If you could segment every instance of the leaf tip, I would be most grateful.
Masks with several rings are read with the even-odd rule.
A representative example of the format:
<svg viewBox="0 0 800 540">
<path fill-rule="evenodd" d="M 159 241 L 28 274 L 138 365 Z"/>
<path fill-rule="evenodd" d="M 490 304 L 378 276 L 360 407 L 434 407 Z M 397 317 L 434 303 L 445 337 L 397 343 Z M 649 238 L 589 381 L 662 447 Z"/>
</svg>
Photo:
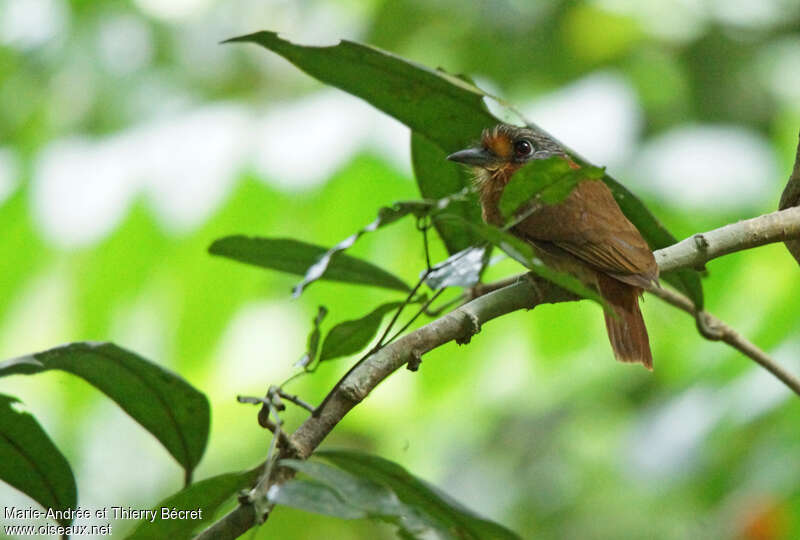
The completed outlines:
<svg viewBox="0 0 800 540">
<path fill-rule="evenodd" d="M 260 43 L 269 39 L 273 39 L 278 37 L 278 33 L 271 31 L 266 31 L 262 30 L 248 34 L 237 36 L 223 40 L 218 44 L 225 44 L 243 42 L 251 42 Z"/>
</svg>

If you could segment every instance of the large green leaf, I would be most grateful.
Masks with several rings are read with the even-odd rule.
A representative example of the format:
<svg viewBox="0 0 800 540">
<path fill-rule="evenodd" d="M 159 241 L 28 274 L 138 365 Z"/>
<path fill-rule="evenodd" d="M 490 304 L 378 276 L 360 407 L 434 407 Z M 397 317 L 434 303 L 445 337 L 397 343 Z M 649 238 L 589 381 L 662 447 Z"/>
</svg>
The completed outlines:
<svg viewBox="0 0 800 540">
<path fill-rule="evenodd" d="M 449 497 L 409 473 L 399 465 L 378 457 L 361 453 L 341 451 L 321 451 L 316 454 L 336 465 L 294 460 L 282 460 L 281 464 L 302 472 L 312 480 L 296 479 L 272 491 L 270 495 L 273 502 L 346 519 L 369 517 L 386 521 L 397 525 L 403 538 L 484 539 L 518 539 L 514 533 L 498 524 L 479 517 Z"/>
<path fill-rule="evenodd" d="M 336 256 L 353 246 L 358 239 L 365 234 L 370 233 L 395 222 L 408 215 L 413 215 L 419 218 L 437 215 L 446 209 L 449 210 L 464 201 L 470 194 L 468 190 L 463 189 L 454 193 L 448 193 L 440 198 L 394 202 L 392 206 L 380 208 L 376 219 L 335 245 L 318 258 L 316 262 L 308 268 L 302 281 L 294 289 L 294 296 L 298 295 L 311 283 L 321 278 L 327 271 Z"/>
<path fill-rule="evenodd" d="M 411 153 L 412 165 L 419 189 L 423 197 L 431 199 L 438 199 L 457 192 L 470 184 L 471 173 L 467 168 L 446 159 L 448 153 L 424 135 L 414 131 L 411 135 Z M 449 253 L 454 254 L 479 243 L 480 239 L 465 228 L 434 217 L 433 222 Z M 466 200 L 452 203 L 448 212 L 460 216 L 469 222 L 481 222 L 480 206 L 475 194 L 471 192 Z"/>
<path fill-rule="evenodd" d="M 440 71 L 432 70 L 375 48 L 344 40 L 334 46 L 319 47 L 298 45 L 282 39 L 274 32 L 259 32 L 234 38 L 228 41 L 257 43 L 282 56 L 307 73 L 321 81 L 360 97 L 397 119 L 438 147 L 441 155 L 467 147 L 478 137 L 483 129 L 500 122 L 485 109 L 483 98 L 488 95 L 466 80 Z M 623 212 L 640 231 L 652 249 L 659 249 L 675 243 L 675 239 L 638 199 L 606 173 L 603 179 L 611 189 Z M 698 274 L 690 269 L 664 274 L 663 279 L 691 297 L 699 308 L 703 305 L 702 288 Z M 444 230 L 437 224 L 451 254 L 467 247 L 455 234 Z M 421 166 L 420 189 L 424 192 L 436 178 Z M 577 162 L 585 166 L 591 164 L 562 144 Z M 421 149 L 417 140 L 417 152 L 435 153 L 433 149 Z M 453 173 L 446 173 L 444 181 L 453 183 Z M 550 136 L 533 123 L 530 127 Z M 476 220 L 474 214 L 464 217 L 470 221 Z M 416 156 L 416 161 L 429 158 Z M 467 179 L 462 177 L 462 188 Z"/>
<path fill-rule="evenodd" d="M 67 509 L 74 509 L 77 505 L 77 488 L 70 465 L 33 416 L 14 407 L 20 401 L 13 397 L 0 394 L 0 479 L 29 496 L 46 509 L 61 512 Z M 55 519 L 63 526 L 68 526 L 72 519 Z"/>
<path fill-rule="evenodd" d="M 210 253 L 254 265 L 293 274 L 306 276 L 305 284 L 311 281 L 307 275 L 309 271 L 329 250 L 323 247 L 296 240 L 253 237 L 234 235 L 215 240 L 208 249 Z M 337 251 L 328 260 L 326 265 L 319 274 L 318 278 L 336 281 L 376 286 L 408 292 L 410 288 L 401 279 L 373 264 Z"/>
<path fill-rule="evenodd" d="M 208 439 L 210 419 L 210 409 L 207 397 L 178 375 L 131 352 L 110 343 L 84 343 L 71 344 L 0 363 L 0 377 L 18 374 L 33 375 L 53 369 L 58 369 L 79 376 L 107 395 L 135 420 L 158 439 L 169 452 L 185 469 L 187 481 L 204 453 Z"/>
<path fill-rule="evenodd" d="M 227 473 L 200 481 L 168 497 L 152 508 L 154 519 L 141 521 L 140 525 L 126 538 L 130 540 L 159 540 L 167 538 L 176 540 L 192 538 L 201 525 L 209 523 L 221 506 L 240 491 L 253 485 L 264 468 L 260 466 L 252 470 L 235 473 Z M 183 519 L 170 518 L 170 513 L 173 509 L 180 511 L 197 511 L 197 514 L 186 514 Z M 162 515 L 162 509 L 166 509 L 167 515 Z"/>
<path fill-rule="evenodd" d="M 300 479 L 293 479 L 270 493 L 271 502 L 288 506 L 309 512 L 337 517 L 343 519 L 357 519 L 371 517 L 367 509 L 356 506 L 340 495 L 338 491 L 327 484 L 312 480 Z"/>
<path fill-rule="evenodd" d="M 230 42 L 251 42 L 259 44 L 282 56 L 313 77 L 361 98 L 412 128 L 412 161 L 421 195 L 426 198 L 437 199 L 460 190 L 469 184 L 469 172 L 445 159 L 448 154 L 464 147 L 478 137 L 483 129 L 498 123 L 486 108 L 482 99 L 488 95 L 469 81 L 440 70 L 433 70 L 369 46 L 345 40 L 335 46 L 321 47 L 297 45 L 281 38 L 274 32 L 265 31 L 231 39 Z M 433 222 L 451 255 L 470 246 L 475 238 L 464 231 L 443 225 L 436 218 Z M 480 219 L 480 209 L 474 200 L 456 204 L 459 215 L 474 221 Z"/>
<path fill-rule="evenodd" d="M 446 529 L 445 537 L 468 538 L 517 539 L 517 535 L 501 525 L 482 518 L 433 486 L 421 479 L 414 476 L 398 464 L 375 455 L 355 451 L 337 450 L 320 450 L 316 454 L 357 477 L 387 487 L 403 503 L 418 513 L 425 514 L 427 521 L 436 523 L 439 531 Z"/>
<path fill-rule="evenodd" d="M 413 215 L 419 218 L 430 216 L 435 217 L 440 213 L 460 203 L 470 195 L 469 190 L 464 189 L 455 193 L 450 193 L 439 199 L 429 199 L 394 202 L 391 206 L 379 208 L 377 217 L 370 223 L 338 243 L 320 256 L 306 271 L 303 279 L 294 289 L 293 294 L 297 296 L 310 284 L 326 275 L 330 267 L 343 252 L 353 246 L 358 239 L 365 234 L 373 232 L 383 227 L 391 224 L 409 215 Z"/>
<path fill-rule="evenodd" d="M 345 40 L 334 46 L 306 46 L 295 44 L 281 38 L 276 32 L 264 31 L 227 40 L 231 42 L 251 42 L 256 43 L 284 57 L 305 72 L 323 82 L 362 98 L 438 144 L 447 152 L 458 150 L 477 137 L 483 129 L 498 122 L 483 106 L 484 92 L 461 78 L 411 62 L 376 48 Z"/>
<path fill-rule="evenodd" d="M 354 354 L 367 346 L 376 334 L 385 315 L 401 306 L 403 302 L 393 302 L 380 305 L 369 313 L 358 319 L 344 321 L 334 326 L 327 335 L 322 346 L 320 356 L 320 362 Z"/>
</svg>

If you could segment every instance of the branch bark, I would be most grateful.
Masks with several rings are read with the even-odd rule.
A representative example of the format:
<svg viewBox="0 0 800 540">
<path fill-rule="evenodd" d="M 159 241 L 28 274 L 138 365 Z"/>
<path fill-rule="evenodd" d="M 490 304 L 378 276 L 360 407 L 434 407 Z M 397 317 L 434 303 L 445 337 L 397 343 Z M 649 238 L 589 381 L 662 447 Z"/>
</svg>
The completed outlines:
<svg viewBox="0 0 800 540">
<path fill-rule="evenodd" d="M 454 339 L 460 343 L 467 343 L 472 336 L 480 331 L 482 324 L 498 317 L 520 309 L 530 309 L 541 303 L 554 303 L 578 299 L 574 295 L 547 281 L 521 276 L 513 284 L 481 296 L 426 325 L 400 338 L 378 351 L 346 376 L 324 405 L 318 415 L 311 415 L 289 438 L 292 447 L 297 453 L 291 457 L 306 459 L 347 413 L 360 402 L 384 379 L 412 359 L 418 359 L 425 353 Z M 240 499 L 240 505 L 199 535 L 195 540 L 230 539 L 236 538 L 255 525 L 256 516 L 253 504 Z M 285 482 L 295 474 L 293 470 L 279 467 L 271 481 L 275 483 Z"/>
<path fill-rule="evenodd" d="M 654 253 L 661 273 L 682 268 L 699 268 L 712 259 L 738 251 L 749 249 L 770 243 L 795 239 L 800 236 L 800 207 L 793 207 L 721 227 L 705 233 L 698 233 L 682 241 Z"/>
<path fill-rule="evenodd" d="M 465 343 L 488 321 L 519 309 L 530 309 L 540 304 L 576 300 L 575 296 L 549 282 L 529 276 L 508 280 L 498 290 L 488 286 L 475 289 L 478 294 L 489 291 L 445 315 L 402 337 L 378 351 L 346 375 L 317 414 L 309 417 L 289 438 L 290 444 L 281 446 L 281 457 L 308 458 L 334 427 L 384 379 L 411 360 L 417 363 L 425 353 L 450 341 Z M 662 271 L 698 266 L 713 258 L 742 249 L 747 249 L 768 243 L 800 237 L 800 208 L 793 208 L 744 221 L 694 236 L 654 253 Z M 680 294 L 662 289 L 649 291 L 695 317 L 700 331 L 706 338 L 725 342 L 760 364 L 800 395 L 800 380 L 784 370 L 766 354 L 717 318 L 703 311 L 697 312 L 691 300 Z M 256 524 L 254 505 L 244 496 L 237 507 L 199 535 L 197 539 L 232 539 L 238 537 Z M 268 482 L 272 485 L 281 484 L 294 476 L 293 470 L 277 466 Z"/>
<path fill-rule="evenodd" d="M 698 312 L 690 299 L 683 295 L 674 291 L 659 288 L 647 291 L 663 300 L 695 317 L 699 332 L 708 339 L 714 341 L 723 341 L 755 361 L 771 373 L 800 397 L 800 380 L 778 364 L 768 355 L 728 325 L 713 315 L 705 311 Z"/>
</svg>

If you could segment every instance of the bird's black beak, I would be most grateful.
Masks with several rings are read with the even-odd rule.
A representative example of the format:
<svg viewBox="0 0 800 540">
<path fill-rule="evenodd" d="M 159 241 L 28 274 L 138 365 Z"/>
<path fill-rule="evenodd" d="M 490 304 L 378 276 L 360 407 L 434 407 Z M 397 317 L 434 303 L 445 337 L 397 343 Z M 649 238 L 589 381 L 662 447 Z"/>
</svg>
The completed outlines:
<svg viewBox="0 0 800 540">
<path fill-rule="evenodd" d="M 489 151 L 482 147 L 476 147 L 458 151 L 447 156 L 448 160 L 468 165 L 483 167 L 497 160 L 494 155 Z"/>
</svg>

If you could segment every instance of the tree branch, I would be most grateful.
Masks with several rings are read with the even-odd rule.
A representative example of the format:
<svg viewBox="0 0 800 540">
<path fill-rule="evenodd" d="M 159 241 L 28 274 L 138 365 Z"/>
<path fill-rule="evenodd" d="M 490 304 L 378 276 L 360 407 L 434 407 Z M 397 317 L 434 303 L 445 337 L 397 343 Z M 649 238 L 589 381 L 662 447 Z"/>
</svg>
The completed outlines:
<svg viewBox="0 0 800 540">
<path fill-rule="evenodd" d="M 705 233 L 696 234 L 682 241 L 654 253 L 661 272 L 665 272 L 687 267 L 696 268 L 702 267 L 709 260 L 734 252 L 749 249 L 770 243 L 790 240 L 800 237 L 800 207 L 793 207 L 721 227 Z"/>
<path fill-rule="evenodd" d="M 541 303 L 553 303 L 579 299 L 552 283 L 536 278 L 516 279 L 514 284 L 483 295 L 389 344 L 375 353 L 346 375 L 320 409 L 318 414 L 310 416 L 289 438 L 289 447 L 298 453 L 292 457 L 306 459 L 351 409 L 361 401 L 383 380 L 410 360 L 419 360 L 423 354 L 450 341 L 465 343 L 480 330 L 482 324 L 500 316 L 521 309 L 530 309 Z M 197 536 L 195 540 L 228 539 L 237 538 L 256 524 L 254 506 L 248 497 L 241 497 L 239 506 Z M 294 476 L 294 470 L 279 466 L 272 480 L 275 485 L 284 482 Z"/>
<path fill-rule="evenodd" d="M 670 304 L 696 317 L 698 329 L 703 336 L 712 341 L 723 341 L 755 361 L 771 373 L 800 397 L 800 380 L 785 370 L 763 351 L 753 344 L 724 322 L 706 311 L 697 312 L 693 302 L 685 296 L 677 292 L 662 288 L 654 289 L 648 291 Z"/>
<path fill-rule="evenodd" d="M 425 353 L 450 341 L 465 343 L 488 321 L 519 309 L 530 309 L 540 304 L 576 300 L 575 296 L 551 283 L 528 274 L 527 280 L 516 277 L 504 280 L 502 288 L 494 289 L 491 285 L 474 288 L 473 295 L 489 291 L 445 315 L 396 340 L 367 358 L 341 380 L 326 402 L 289 437 L 289 444 L 281 447 L 281 457 L 308 458 L 322 441 L 353 407 L 359 403 L 386 377 L 410 361 L 417 364 Z M 661 271 L 698 266 L 715 257 L 768 243 L 800 237 L 800 208 L 793 208 L 747 220 L 694 236 L 667 248 L 654 252 Z M 706 338 L 725 342 L 760 364 L 800 395 L 800 381 L 784 370 L 767 355 L 720 320 L 704 311 L 698 312 L 690 299 L 662 288 L 649 291 L 695 317 L 700 331 Z M 256 518 L 252 497 L 240 497 L 240 505 L 199 535 L 198 539 L 235 539 L 256 524 Z M 277 466 L 269 480 L 270 485 L 281 484 L 294 476 L 294 470 Z"/>
<path fill-rule="evenodd" d="M 473 335 L 479 332 L 483 324 L 495 318 L 520 309 L 530 309 L 541 303 L 553 303 L 578 299 L 574 295 L 547 281 L 535 279 L 526 279 L 478 298 L 402 337 L 378 351 L 354 370 L 341 384 L 318 415 L 308 418 L 291 436 L 303 459 L 307 458 L 345 414 L 362 400 L 385 378 L 411 360 L 419 360 L 423 354 L 453 340 L 459 343 L 467 343 Z"/>
</svg>

